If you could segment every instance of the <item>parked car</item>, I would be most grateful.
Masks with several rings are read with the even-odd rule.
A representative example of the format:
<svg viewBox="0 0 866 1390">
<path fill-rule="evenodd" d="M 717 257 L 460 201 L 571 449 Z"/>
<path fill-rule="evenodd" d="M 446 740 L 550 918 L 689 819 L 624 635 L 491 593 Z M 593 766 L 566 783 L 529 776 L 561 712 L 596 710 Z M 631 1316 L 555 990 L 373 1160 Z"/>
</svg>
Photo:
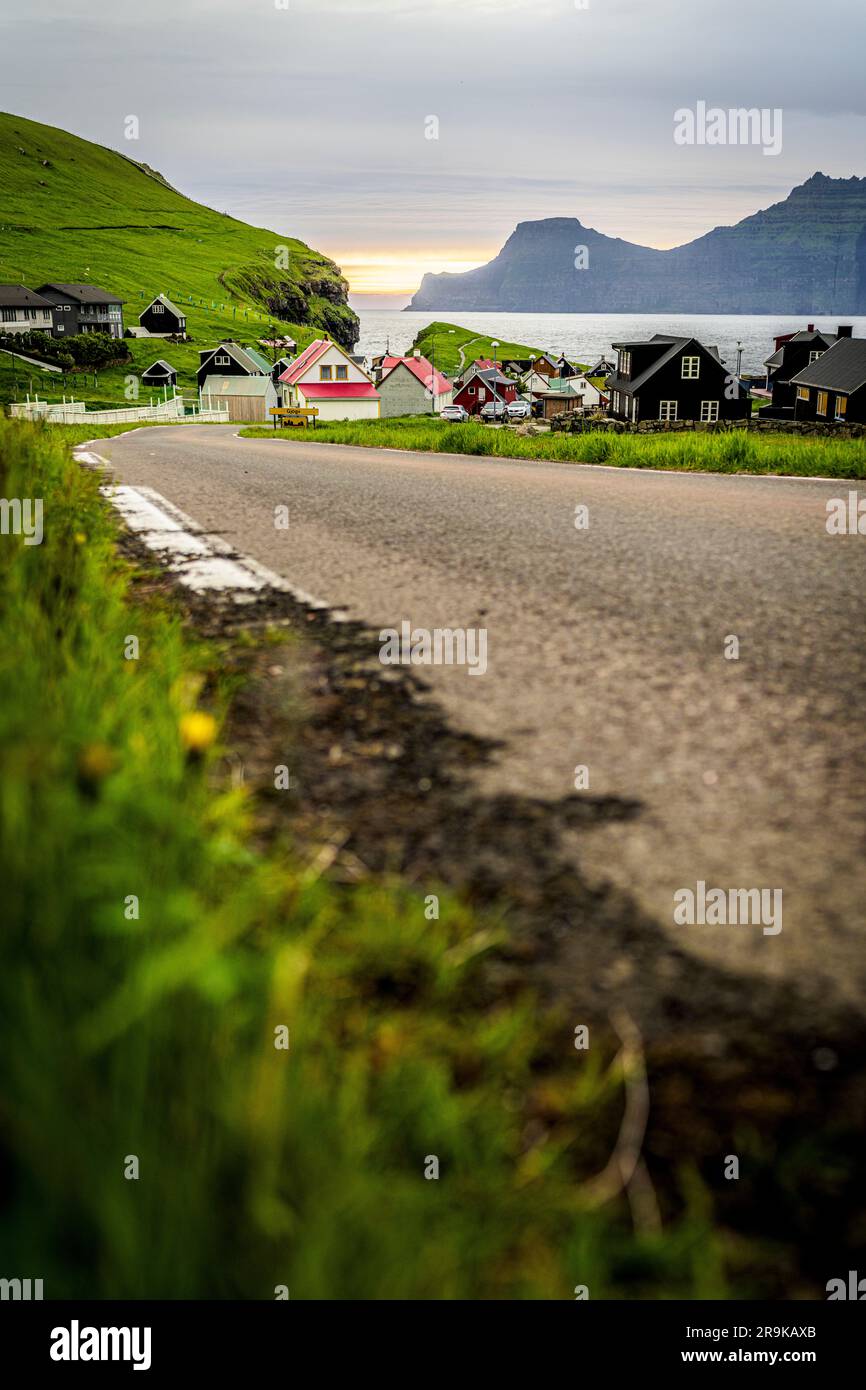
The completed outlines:
<svg viewBox="0 0 866 1390">
<path fill-rule="evenodd" d="M 508 418 L 516 420 L 529 418 L 531 414 L 531 407 L 528 401 L 518 400 L 507 404 L 507 412 Z"/>
<path fill-rule="evenodd" d="M 444 407 L 440 412 L 440 418 L 450 421 L 463 423 L 469 420 L 469 412 L 462 406 L 458 404 L 451 404 Z"/>
<path fill-rule="evenodd" d="M 481 409 L 480 413 L 483 420 L 487 421 L 500 420 L 506 418 L 506 403 L 500 400 L 493 400 L 486 403 Z"/>
</svg>

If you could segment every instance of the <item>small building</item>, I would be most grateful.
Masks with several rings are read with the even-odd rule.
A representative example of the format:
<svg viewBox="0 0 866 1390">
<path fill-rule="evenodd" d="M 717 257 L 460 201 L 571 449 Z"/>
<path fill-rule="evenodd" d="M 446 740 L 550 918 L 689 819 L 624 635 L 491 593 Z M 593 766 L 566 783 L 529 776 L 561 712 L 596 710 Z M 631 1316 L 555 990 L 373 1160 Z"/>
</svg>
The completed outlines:
<svg viewBox="0 0 866 1390">
<path fill-rule="evenodd" d="M 186 314 L 178 308 L 163 294 L 160 294 L 139 314 L 139 324 L 151 336 L 178 336 L 186 339 Z"/>
<path fill-rule="evenodd" d="M 319 410 L 319 421 L 379 419 L 381 400 L 372 378 L 342 347 L 328 339 L 317 339 L 301 352 L 278 378 L 283 394 L 283 405 L 291 407 L 313 407 Z"/>
<path fill-rule="evenodd" d="M 122 299 L 103 289 L 89 284 L 65 282 L 51 282 L 38 286 L 37 293 L 52 303 L 53 309 L 54 337 L 67 337 L 82 333 L 104 333 L 114 338 L 123 338 Z"/>
<path fill-rule="evenodd" d="M 453 403 L 464 407 L 470 415 L 479 415 L 483 407 L 491 401 L 507 404 L 517 399 L 517 385 L 503 374 L 492 369 L 473 369 L 464 379 L 459 388 L 454 391 Z"/>
<path fill-rule="evenodd" d="M 377 387 L 381 400 L 381 417 L 389 417 L 437 413 L 453 400 L 452 385 L 443 374 L 434 369 L 426 358 L 417 353 L 409 357 L 386 357 L 383 361 L 383 373 Z"/>
<path fill-rule="evenodd" d="M 244 347 L 233 340 L 222 340 L 216 348 L 199 351 L 200 364 L 197 373 L 197 383 L 200 389 L 209 375 L 225 376 L 234 375 L 255 376 L 262 375 L 271 376 L 271 365 L 256 349 Z"/>
<path fill-rule="evenodd" d="M 272 422 L 271 409 L 279 405 L 278 390 L 269 376 L 232 375 L 226 376 L 213 375 L 206 378 L 201 390 L 200 398 L 203 409 L 224 409 L 228 404 L 228 418 L 233 421 L 263 424 Z"/>
<path fill-rule="evenodd" d="M 710 423 L 722 420 L 747 418 L 752 403 L 732 373 L 728 372 L 715 347 L 708 347 L 693 338 L 656 334 L 650 340 L 624 342 L 613 345 L 618 354 L 616 370 L 606 381 L 606 390 L 610 400 L 609 413 L 615 418 L 628 421 L 655 420 L 672 423 L 681 420 Z"/>
<path fill-rule="evenodd" d="M 52 334 L 53 326 L 53 306 L 48 299 L 22 285 L 2 284 L 0 288 L 0 335 L 16 335 L 39 331 Z"/>
<path fill-rule="evenodd" d="M 175 387 L 177 380 L 177 371 L 167 361 L 160 359 L 155 362 L 142 373 L 141 378 L 142 383 L 146 385 L 160 388 L 164 386 Z"/>
<path fill-rule="evenodd" d="M 770 394 L 773 411 L 779 410 L 793 411 L 797 391 L 791 379 L 835 344 L 838 339 L 852 336 L 852 327 L 840 325 L 835 333 L 816 329 L 814 324 L 809 324 L 807 328 L 792 334 L 778 335 L 775 340 L 775 350 L 764 363 L 767 374 L 766 389 Z"/>
<path fill-rule="evenodd" d="M 839 423 L 866 423 L 866 340 L 842 336 L 828 349 L 793 377 L 791 383 L 796 393 L 795 419 Z"/>
<path fill-rule="evenodd" d="M 548 420 L 561 413 L 598 408 L 607 408 L 609 401 L 607 395 L 585 375 L 577 374 L 566 378 L 551 380 L 547 389 L 538 393 L 542 401 L 542 417 Z"/>
</svg>

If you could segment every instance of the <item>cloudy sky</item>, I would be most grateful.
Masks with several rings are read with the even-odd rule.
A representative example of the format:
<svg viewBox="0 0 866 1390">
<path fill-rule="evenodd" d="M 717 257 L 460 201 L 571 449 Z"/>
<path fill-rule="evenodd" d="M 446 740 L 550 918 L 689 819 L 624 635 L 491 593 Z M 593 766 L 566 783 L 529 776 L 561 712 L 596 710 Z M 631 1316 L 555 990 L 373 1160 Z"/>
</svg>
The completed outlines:
<svg viewBox="0 0 866 1390">
<path fill-rule="evenodd" d="M 0 0 L 1 108 L 74 131 L 145 160 L 188 195 L 250 221 L 298 236 L 340 262 L 355 292 L 412 292 L 425 270 L 462 269 L 490 259 L 520 220 L 573 215 L 602 232 L 657 247 L 673 246 L 771 204 L 818 169 L 833 176 L 866 175 L 866 2 L 859 0 L 617 0 L 37 0 Z M 702 100 L 715 107 L 781 108 L 784 146 L 777 157 L 765 156 L 759 146 L 679 146 L 673 140 L 674 112 Z M 139 116 L 139 141 L 124 140 L 124 120 Z"/>
</svg>

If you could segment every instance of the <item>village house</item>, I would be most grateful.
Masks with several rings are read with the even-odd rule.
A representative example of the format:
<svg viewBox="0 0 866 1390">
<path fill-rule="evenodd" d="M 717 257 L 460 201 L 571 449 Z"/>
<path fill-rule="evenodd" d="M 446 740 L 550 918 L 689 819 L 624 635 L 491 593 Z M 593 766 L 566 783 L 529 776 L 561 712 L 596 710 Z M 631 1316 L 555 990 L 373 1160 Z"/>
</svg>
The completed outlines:
<svg viewBox="0 0 866 1390">
<path fill-rule="evenodd" d="M 791 383 L 796 393 L 795 416 L 796 420 L 813 420 L 838 423 L 866 423 L 866 340 L 842 336 L 829 348 L 793 377 Z"/>
<path fill-rule="evenodd" d="M 815 324 L 809 324 L 807 328 L 796 333 L 779 335 L 775 340 L 775 350 L 764 364 L 767 373 L 766 390 L 771 394 L 773 410 L 781 409 L 793 411 L 796 395 L 796 389 L 791 380 L 805 367 L 816 360 L 840 338 L 852 336 L 851 326 L 840 325 L 835 333 L 815 329 Z"/>
<path fill-rule="evenodd" d="M 68 337 L 81 333 L 104 333 L 114 338 L 123 338 L 122 299 L 98 287 L 81 283 L 54 282 L 40 285 L 36 291 L 53 305 L 54 336 Z"/>
<path fill-rule="evenodd" d="M 603 356 L 595 363 L 587 368 L 585 374 L 587 378 L 601 378 L 605 379 L 615 372 L 616 366 L 615 362 L 605 356 Z"/>
<path fill-rule="evenodd" d="M 614 418 L 635 422 L 641 420 L 713 422 L 747 417 L 751 407 L 749 398 L 722 362 L 716 347 L 706 347 L 696 339 L 658 334 L 646 341 L 632 341 L 613 344 L 618 354 L 616 370 L 607 380 L 606 388 L 610 401 L 610 413 Z"/>
<path fill-rule="evenodd" d="M 216 348 L 199 351 L 200 364 L 197 373 L 197 385 L 201 389 L 209 376 L 255 376 L 271 374 L 271 364 L 255 349 L 242 346 L 232 340 L 222 340 Z"/>
<path fill-rule="evenodd" d="M 177 379 L 177 371 L 166 361 L 161 359 L 156 361 L 141 374 L 141 383 L 150 387 L 162 388 L 164 386 L 175 387 Z"/>
<path fill-rule="evenodd" d="M 328 339 L 317 339 L 301 352 L 279 377 L 285 406 L 317 408 L 319 421 L 377 419 L 380 413 L 380 396 L 370 375 L 342 347 Z"/>
<path fill-rule="evenodd" d="M 200 399 L 203 407 L 208 410 L 228 408 L 228 420 L 258 424 L 271 423 L 270 410 L 280 404 L 277 388 L 269 375 L 235 375 L 225 376 L 209 375 L 202 386 Z"/>
<path fill-rule="evenodd" d="M 170 336 L 186 337 L 186 316 L 182 310 L 177 308 L 164 294 L 158 294 L 139 316 L 139 324 L 151 337 Z"/>
<path fill-rule="evenodd" d="M 52 332 L 53 324 L 53 306 L 48 299 L 22 285 L 2 284 L 0 288 L 0 335 L 29 333 L 33 331 Z"/>
<path fill-rule="evenodd" d="M 381 401 L 381 417 L 437 413 L 453 400 L 452 385 L 444 375 L 433 368 L 432 364 L 416 350 L 411 357 L 385 357 L 382 362 L 382 375 L 377 385 Z"/>
<path fill-rule="evenodd" d="M 569 377 L 550 381 L 546 389 L 539 393 L 542 403 L 542 417 L 548 420 L 561 413 L 596 408 L 606 409 L 609 403 L 608 396 L 584 374 L 576 374 Z"/>
<path fill-rule="evenodd" d="M 459 388 L 454 390 L 453 403 L 464 407 L 470 415 L 476 415 L 480 413 L 484 405 L 491 401 L 507 404 L 517 399 L 517 388 L 514 382 L 498 371 L 491 369 L 473 369 L 464 379 Z"/>
</svg>

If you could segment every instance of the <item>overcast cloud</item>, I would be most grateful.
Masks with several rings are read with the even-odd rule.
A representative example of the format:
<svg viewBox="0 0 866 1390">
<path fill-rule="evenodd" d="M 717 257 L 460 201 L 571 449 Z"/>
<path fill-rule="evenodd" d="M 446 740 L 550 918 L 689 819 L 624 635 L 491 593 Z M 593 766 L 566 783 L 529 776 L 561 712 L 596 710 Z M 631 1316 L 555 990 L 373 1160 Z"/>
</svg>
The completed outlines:
<svg viewBox="0 0 866 1390">
<path fill-rule="evenodd" d="M 519 220 L 567 214 L 610 234 L 658 246 L 673 245 L 774 202 L 817 169 L 833 175 L 866 174 L 866 4 L 861 0 L 698 0 L 591 0 L 584 11 L 572 0 L 287 0 L 184 0 L 0 0 L 1 107 L 63 127 L 147 161 L 188 194 L 250 220 L 293 234 L 346 261 L 392 255 L 431 268 L 492 255 Z M 673 143 L 673 111 L 701 99 L 712 105 L 783 108 L 785 145 L 779 158 L 766 158 L 758 147 L 679 147 Z M 139 116 L 140 140 L 124 141 L 124 117 Z M 439 139 L 425 139 L 425 119 L 438 117 Z"/>
</svg>

